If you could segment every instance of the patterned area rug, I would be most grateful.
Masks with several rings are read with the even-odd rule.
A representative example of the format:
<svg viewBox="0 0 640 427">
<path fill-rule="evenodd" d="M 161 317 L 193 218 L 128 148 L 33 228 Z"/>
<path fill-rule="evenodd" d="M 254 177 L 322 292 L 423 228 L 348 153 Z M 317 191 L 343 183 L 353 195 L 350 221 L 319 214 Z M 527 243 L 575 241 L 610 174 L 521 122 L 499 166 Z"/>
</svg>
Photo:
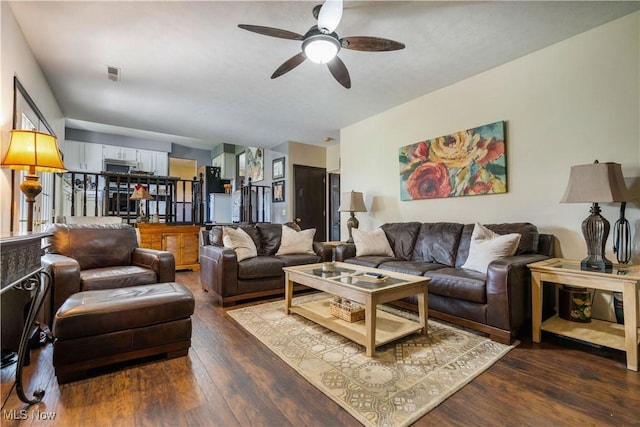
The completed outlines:
<svg viewBox="0 0 640 427">
<path fill-rule="evenodd" d="M 428 319 L 428 335 L 415 334 L 378 348 L 374 358 L 367 357 L 363 347 L 296 314 L 284 315 L 284 300 L 227 311 L 229 315 L 316 387 L 346 410 L 365 426 L 407 426 L 428 412 L 492 365 L 514 347 L 500 344 L 481 336 L 432 319 Z M 294 303 L 330 297 L 326 294 L 314 294 L 295 298 Z M 386 311 L 417 320 L 415 314 L 384 307 Z"/>
</svg>

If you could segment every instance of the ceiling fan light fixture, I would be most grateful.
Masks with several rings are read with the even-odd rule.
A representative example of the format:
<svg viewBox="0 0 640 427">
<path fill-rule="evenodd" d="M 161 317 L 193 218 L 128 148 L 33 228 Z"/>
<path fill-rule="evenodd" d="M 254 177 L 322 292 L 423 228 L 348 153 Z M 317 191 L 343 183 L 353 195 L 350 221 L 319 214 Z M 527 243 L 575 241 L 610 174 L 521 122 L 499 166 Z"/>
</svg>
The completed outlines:
<svg viewBox="0 0 640 427">
<path fill-rule="evenodd" d="M 313 62 L 320 64 L 325 64 L 332 60 L 337 54 L 340 49 L 340 43 L 334 36 L 322 34 L 318 34 L 309 37 L 304 40 L 302 44 L 302 48 L 307 58 Z"/>
</svg>

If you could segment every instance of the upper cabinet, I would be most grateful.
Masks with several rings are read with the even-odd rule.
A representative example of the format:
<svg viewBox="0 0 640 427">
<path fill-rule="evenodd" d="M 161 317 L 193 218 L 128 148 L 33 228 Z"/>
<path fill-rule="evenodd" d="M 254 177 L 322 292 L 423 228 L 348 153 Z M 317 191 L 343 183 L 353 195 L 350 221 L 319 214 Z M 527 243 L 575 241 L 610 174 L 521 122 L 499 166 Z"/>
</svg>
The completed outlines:
<svg viewBox="0 0 640 427">
<path fill-rule="evenodd" d="M 119 146 L 103 145 L 103 158 L 110 159 L 115 159 L 129 161 L 138 161 L 138 150 L 134 148 L 125 147 Z"/>
<path fill-rule="evenodd" d="M 113 159 L 131 162 L 137 162 L 139 171 L 151 172 L 158 176 L 167 176 L 169 167 L 168 157 L 168 153 L 156 151 L 131 148 L 127 147 L 106 145 L 69 140 L 65 140 L 63 163 L 69 171 L 99 173 L 104 170 L 103 159 Z"/>
<path fill-rule="evenodd" d="M 66 168 L 70 171 L 77 171 L 97 173 L 102 172 L 103 166 L 102 145 L 69 140 L 68 140 L 65 142 L 64 157 L 63 161 Z"/>
<path fill-rule="evenodd" d="M 138 168 L 140 171 L 151 172 L 158 176 L 168 176 L 168 155 L 164 152 L 145 150 L 138 150 Z"/>
<path fill-rule="evenodd" d="M 222 153 L 216 157 L 212 159 L 212 166 L 221 167 L 221 179 L 235 179 L 235 160 L 235 154 L 231 153 Z"/>
</svg>

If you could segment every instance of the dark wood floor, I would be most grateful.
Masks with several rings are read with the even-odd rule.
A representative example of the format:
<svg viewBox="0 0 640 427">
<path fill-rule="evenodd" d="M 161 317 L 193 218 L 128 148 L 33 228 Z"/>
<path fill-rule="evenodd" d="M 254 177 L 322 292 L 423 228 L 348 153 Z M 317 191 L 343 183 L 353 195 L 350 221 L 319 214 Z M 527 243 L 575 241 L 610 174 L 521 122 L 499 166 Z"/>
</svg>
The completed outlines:
<svg viewBox="0 0 640 427">
<path fill-rule="evenodd" d="M 227 316 L 200 287 L 197 272 L 178 273 L 177 280 L 188 285 L 196 297 L 192 346 L 188 356 L 166 361 L 147 362 L 89 379 L 58 386 L 51 366 L 52 348 L 48 345 L 32 352 L 33 362 L 27 369 L 25 385 L 29 394 L 37 387 L 45 388 L 46 394 L 42 403 L 28 408 L 19 401 L 13 388 L 13 367 L 2 368 L 2 425 L 117 426 L 349 426 L 360 424 L 336 404 L 308 383 L 298 374 Z M 549 339 L 540 344 L 533 344 L 526 337 L 520 345 L 489 369 L 418 421 L 417 426 L 623 426 L 640 425 L 640 373 L 625 370 L 624 355 L 591 349 L 578 349 L 566 342 Z"/>
</svg>

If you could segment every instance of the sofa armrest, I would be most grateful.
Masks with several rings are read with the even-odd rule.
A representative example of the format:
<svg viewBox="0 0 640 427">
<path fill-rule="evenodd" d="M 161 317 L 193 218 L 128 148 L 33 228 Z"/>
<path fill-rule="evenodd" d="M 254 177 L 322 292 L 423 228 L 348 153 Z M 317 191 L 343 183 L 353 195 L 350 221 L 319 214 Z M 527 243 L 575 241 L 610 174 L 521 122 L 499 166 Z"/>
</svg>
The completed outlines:
<svg viewBox="0 0 640 427">
<path fill-rule="evenodd" d="M 51 327 L 53 318 L 57 310 L 70 295 L 82 291 L 80 281 L 80 265 L 75 259 L 59 254 L 46 254 L 41 257 L 41 265 L 51 278 L 50 292 L 46 297 L 43 307 L 44 318 L 47 325 Z"/>
<path fill-rule="evenodd" d="M 487 325 L 510 331 L 514 334 L 518 332 L 530 315 L 531 309 L 530 271 L 527 264 L 550 258 L 544 255 L 530 254 L 502 258 L 495 260 L 489 264 L 487 272 Z"/>
<path fill-rule="evenodd" d="M 200 259 L 200 278 L 202 286 L 206 290 L 213 290 L 218 296 L 225 297 L 237 295 L 238 291 L 238 282 L 237 278 L 238 270 L 238 263 L 235 251 L 229 248 L 223 246 L 213 245 L 200 246 L 199 261 Z"/>
<path fill-rule="evenodd" d="M 321 257 L 321 262 L 328 262 L 333 260 L 333 247 L 329 245 L 314 241 L 313 244 L 313 249 L 316 254 Z"/>
<path fill-rule="evenodd" d="M 335 257 L 336 261 L 342 262 L 349 258 L 352 258 L 356 256 L 356 249 L 355 244 L 351 243 L 345 243 L 338 245 L 335 249 Z"/>
<path fill-rule="evenodd" d="M 135 248 L 132 253 L 132 265 L 135 265 L 153 270 L 156 274 L 158 283 L 175 282 L 175 259 L 172 252 L 145 248 Z"/>
</svg>

